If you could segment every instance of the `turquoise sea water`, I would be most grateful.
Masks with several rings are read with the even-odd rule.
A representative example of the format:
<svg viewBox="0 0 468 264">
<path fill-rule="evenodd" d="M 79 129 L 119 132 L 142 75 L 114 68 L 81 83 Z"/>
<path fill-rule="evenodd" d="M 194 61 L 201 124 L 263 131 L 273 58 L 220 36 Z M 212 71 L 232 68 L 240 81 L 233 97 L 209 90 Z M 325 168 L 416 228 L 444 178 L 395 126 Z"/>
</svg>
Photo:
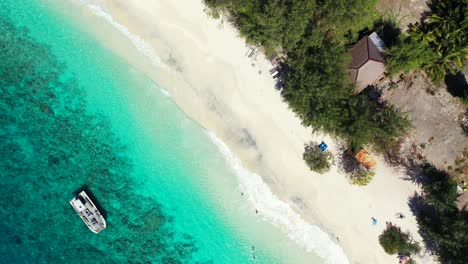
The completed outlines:
<svg viewBox="0 0 468 264">
<path fill-rule="evenodd" d="M 235 179 L 217 149 L 210 141 L 205 131 L 185 116 L 170 99 L 166 97 L 152 81 L 103 47 L 86 32 L 78 27 L 76 22 L 52 10 L 49 2 L 30 0 L 1 0 L 0 6 L 0 188 L 2 195 L 0 202 L 0 263 L 298 263 L 305 258 L 310 263 L 319 263 L 316 257 L 304 253 L 272 226 L 256 218 L 236 189 Z M 68 203 L 74 192 L 83 187 L 89 189 L 104 210 L 109 227 L 98 235 L 91 233 L 74 212 Z"/>
</svg>

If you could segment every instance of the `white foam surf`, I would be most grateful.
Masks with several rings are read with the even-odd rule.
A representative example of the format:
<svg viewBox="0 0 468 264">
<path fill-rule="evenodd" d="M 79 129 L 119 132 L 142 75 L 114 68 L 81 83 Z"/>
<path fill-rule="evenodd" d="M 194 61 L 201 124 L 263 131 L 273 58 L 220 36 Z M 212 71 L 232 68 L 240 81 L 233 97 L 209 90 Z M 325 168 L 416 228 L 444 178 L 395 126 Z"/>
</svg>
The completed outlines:
<svg viewBox="0 0 468 264">
<path fill-rule="evenodd" d="M 276 197 L 267 185 L 258 174 L 252 173 L 242 166 L 241 161 L 235 156 L 224 142 L 217 137 L 212 131 L 208 132 L 209 137 L 218 148 L 225 159 L 237 176 L 240 184 L 239 189 L 241 189 L 252 204 L 261 212 L 261 216 L 286 233 L 290 239 L 294 241 L 308 252 L 314 252 L 328 263 L 333 264 L 344 264 L 349 262 L 342 248 L 333 242 L 327 233 L 326 233 L 318 227 L 310 224 L 303 220 L 301 216 L 292 209 L 290 205 Z"/>
<path fill-rule="evenodd" d="M 160 88 L 161 92 L 167 97 L 170 97 L 170 95 L 169 91 L 165 90 L 167 89 Z"/>
<path fill-rule="evenodd" d="M 222 154 L 239 179 L 240 188 L 246 193 L 249 200 L 252 204 L 262 212 L 262 216 L 268 221 L 282 230 L 295 242 L 309 252 L 313 252 L 325 259 L 326 263 L 335 264 L 345 264 L 349 262 L 342 249 L 332 241 L 328 235 L 318 227 L 310 224 L 305 221 L 286 203 L 276 197 L 259 175 L 250 172 L 242 166 L 241 162 L 230 150 L 225 143 L 215 136 L 213 132 L 208 132 L 209 137 L 219 149 Z M 156 55 L 154 49 L 139 36 L 131 32 L 124 26 L 116 21 L 109 13 L 105 12 L 103 8 L 86 0 L 78 0 L 81 4 L 85 4 L 95 15 L 103 18 L 129 39 L 134 46 L 143 54 L 149 58 L 156 67 L 164 68 L 172 73 L 176 73 Z M 161 89 L 164 95 L 170 96 L 167 90 Z"/>
<path fill-rule="evenodd" d="M 109 13 L 105 12 L 103 8 L 86 0 L 77 0 L 79 4 L 85 5 L 91 10 L 93 14 L 104 19 L 113 26 L 127 38 L 137 49 L 137 50 L 150 59 L 151 62 L 157 67 L 163 68 L 167 70 L 172 73 L 177 73 L 170 66 L 162 62 L 162 60 L 156 54 L 153 48 L 147 43 L 139 36 L 131 32 L 124 26 L 116 21 Z M 160 88 L 161 91 L 165 96 L 170 97 L 170 94 L 168 90 Z"/>
<path fill-rule="evenodd" d="M 143 38 L 131 32 L 124 26 L 115 20 L 109 13 L 105 12 L 102 7 L 91 2 L 87 0 L 78 0 L 80 3 L 85 5 L 91 10 L 93 14 L 104 19 L 113 26 L 127 38 L 137 49 L 140 52 L 150 59 L 154 66 L 162 68 L 172 73 L 176 72 L 168 65 L 164 63 L 149 44 L 143 40 Z"/>
</svg>

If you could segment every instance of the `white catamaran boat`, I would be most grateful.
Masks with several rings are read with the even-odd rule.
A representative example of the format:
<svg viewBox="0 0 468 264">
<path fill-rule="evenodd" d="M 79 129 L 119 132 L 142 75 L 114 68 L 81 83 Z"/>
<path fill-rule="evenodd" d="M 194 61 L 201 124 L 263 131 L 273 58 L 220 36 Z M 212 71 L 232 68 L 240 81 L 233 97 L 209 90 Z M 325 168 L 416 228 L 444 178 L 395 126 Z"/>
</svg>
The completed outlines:
<svg viewBox="0 0 468 264">
<path fill-rule="evenodd" d="M 69 201 L 71 205 L 77 213 L 92 232 L 97 233 L 101 231 L 106 228 L 106 221 L 97 208 L 88 196 L 85 191 L 82 191 Z"/>
</svg>

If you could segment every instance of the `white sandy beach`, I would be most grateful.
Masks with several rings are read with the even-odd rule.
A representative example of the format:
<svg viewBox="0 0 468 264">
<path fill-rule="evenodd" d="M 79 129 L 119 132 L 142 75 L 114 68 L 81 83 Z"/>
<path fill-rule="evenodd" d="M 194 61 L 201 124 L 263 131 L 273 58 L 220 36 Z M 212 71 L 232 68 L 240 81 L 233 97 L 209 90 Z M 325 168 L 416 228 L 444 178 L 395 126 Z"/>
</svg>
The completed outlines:
<svg viewBox="0 0 468 264">
<path fill-rule="evenodd" d="M 133 39 L 134 44 L 145 56 L 134 56 L 112 41 L 112 34 L 99 34 L 103 43 L 141 70 L 153 78 L 189 116 L 220 138 L 239 159 L 244 167 L 260 176 L 276 197 L 290 205 L 287 209 L 281 204 L 265 203 L 257 189 L 251 189 L 240 177 L 240 187 L 259 211 L 259 216 L 275 224 L 307 250 L 318 251 L 320 256 L 332 258 L 335 263 L 343 263 L 344 259 L 328 256 L 341 247 L 351 263 L 398 263 L 396 257 L 387 255 L 378 243 L 378 236 L 385 227 L 385 221 L 391 221 L 409 231 L 416 239 L 420 240 L 415 219 L 407 206 L 408 199 L 418 188 L 413 183 L 403 180 L 405 173 L 393 169 L 380 158 L 376 169 L 376 176 L 370 185 L 365 187 L 351 186 L 344 174 L 335 167 L 329 172 L 323 175 L 311 172 L 302 160 L 304 144 L 310 140 L 325 141 L 333 152 L 337 154 L 337 141 L 324 134 L 312 134 L 312 130 L 302 126 L 300 121 L 281 99 L 279 92 L 274 89 L 274 81 L 269 73 L 271 67 L 263 56 L 259 55 L 255 61 L 245 55 L 248 49 L 233 27 L 218 20 L 208 17 L 200 0 L 185 1 L 163 0 L 148 1 L 128 0 L 81 0 L 87 4 L 92 4 L 89 10 L 102 17 L 103 23 L 114 21 L 114 25 L 124 34 Z M 301 218 L 308 223 L 318 226 L 329 234 L 329 238 L 321 238 L 314 242 L 315 232 L 310 224 L 305 230 Z M 434 262 L 430 256 L 422 256 L 420 263 Z M 290 215 L 278 219 L 277 214 L 293 214 L 290 208 L 302 218 Z M 400 220 L 396 219 L 395 213 L 403 213 L 407 218 Z M 372 225 L 371 216 L 380 220 L 377 226 Z"/>
</svg>

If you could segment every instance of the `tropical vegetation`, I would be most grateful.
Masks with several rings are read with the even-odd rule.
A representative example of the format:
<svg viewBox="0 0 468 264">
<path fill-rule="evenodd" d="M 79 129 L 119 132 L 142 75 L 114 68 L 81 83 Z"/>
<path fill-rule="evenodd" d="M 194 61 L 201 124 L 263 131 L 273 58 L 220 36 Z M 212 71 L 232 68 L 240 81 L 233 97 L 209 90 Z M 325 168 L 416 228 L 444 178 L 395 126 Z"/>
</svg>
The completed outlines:
<svg viewBox="0 0 468 264">
<path fill-rule="evenodd" d="M 455 74 L 462 69 L 468 56 L 468 0 L 432 0 L 430 5 L 431 13 L 423 19 L 422 23 L 418 23 L 411 25 L 407 34 L 401 36 L 399 43 L 390 49 L 387 56 L 388 62 L 387 66 L 390 73 L 396 73 L 402 71 L 408 71 L 414 69 L 423 69 L 430 79 L 437 85 L 444 80 L 446 76 Z"/>
<path fill-rule="evenodd" d="M 449 174 L 444 171 L 439 170 L 428 164 L 423 165 L 423 173 L 428 179 L 422 183 L 423 194 L 420 198 L 419 205 L 421 209 L 416 212 L 417 220 L 422 234 L 426 239 L 430 248 L 433 248 L 441 263 L 450 264 L 457 264 L 468 263 L 468 232 L 468 211 L 466 206 L 460 210 L 457 206 L 456 202 L 457 198 L 457 184 Z"/>
<path fill-rule="evenodd" d="M 409 121 L 393 107 L 369 98 L 366 94 L 354 94 L 354 85 L 348 80 L 347 65 L 350 59 L 347 53 L 348 48 L 358 40 L 360 30 L 371 25 L 374 20 L 378 19 L 374 10 L 375 0 L 286 0 L 282 1 L 268 0 L 204 0 L 212 14 L 221 14 L 237 27 L 241 35 L 245 37 L 250 44 L 262 46 L 268 55 L 285 54 L 281 77 L 284 82 L 283 98 L 301 119 L 304 125 L 313 127 L 343 138 L 354 149 L 360 149 L 363 145 L 372 144 L 379 150 L 385 149 L 408 129 Z"/>
<path fill-rule="evenodd" d="M 417 253 L 421 250 L 418 242 L 412 241 L 411 237 L 410 237 L 409 233 L 402 231 L 401 228 L 391 224 L 390 223 L 387 227 L 379 237 L 379 242 L 382 247 L 386 253 L 391 255 L 396 254 L 409 256 Z"/>
<path fill-rule="evenodd" d="M 375 175 L 375 172 L 371 170 L 368 170 L 364 168 L 361 166 L 359 169 L 351 173 L 349 177 L 352 184 L 360 186 L 365 186 L 369 184 L 372 180 Z"/>
<path fill-rule="evenodd" d="M 330 152 L 325 150 L 326 151 L 322 151 L 319 147 L 319 145 L 315 142 L 310 142 L 305 148 L 304 155 L 303 153 L 303 158 L 311 170 L 319 173 L 323 173 L 329 170 L 331 165 L 332 156 Z"/>
</svg>

